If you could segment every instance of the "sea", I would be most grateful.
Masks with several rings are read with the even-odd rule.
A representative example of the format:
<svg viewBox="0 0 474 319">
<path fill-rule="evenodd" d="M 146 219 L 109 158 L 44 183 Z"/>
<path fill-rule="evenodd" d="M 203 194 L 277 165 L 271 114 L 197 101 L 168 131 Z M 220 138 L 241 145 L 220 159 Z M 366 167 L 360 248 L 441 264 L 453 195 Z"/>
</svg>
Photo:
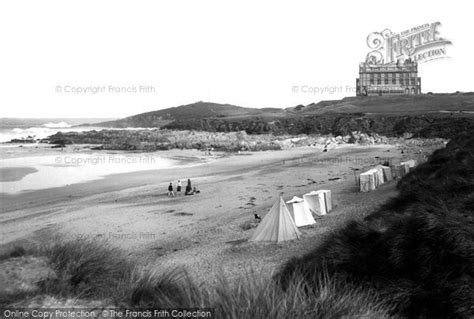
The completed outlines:
<svg viewBox="0 0 474 319">
<path fill-rule="evenodd" d="M 78 132 L 95 129 L 103 129 L 100 127 L 94 127 L 93 124 L 107 121 L 115 119 L 93 118 L 0 118 L 0 143 L 8 142 L 13 139 L 19 139 L 31 137 L 38 139 L 45 138 L 58 132 L 63 131 L 74 131 Z"/>
<path fill-rule="evenodd" d="M 65 187 L 69 185 L 91 181 L 104 178 L 109 175 L 147 170 L 165 169 L 188 165 L 182 161 L 162 157 L 157 153 L 142 153 L 119 151 L 112 152 L 104 151 L 96 151 L 84 148 L 77 150 L 72 147 L 68 147 L 63 150 L 59 149 L 52 149 L 48 144 L 40 143 L 7 143 L 13 139 L 23 139 L 27 138 L 42 139 L 59 132 L 98 130 L 105 128 L 93 124 L 113 119 L 90 119 L 85 118 L 63 119 L 59 118 L 37 119 L 1 118 L 0 123 L 0 194 L 14 194 L 48 188 Z M 91 125 L 81 125 L 86 123 Z"/>
</svg>

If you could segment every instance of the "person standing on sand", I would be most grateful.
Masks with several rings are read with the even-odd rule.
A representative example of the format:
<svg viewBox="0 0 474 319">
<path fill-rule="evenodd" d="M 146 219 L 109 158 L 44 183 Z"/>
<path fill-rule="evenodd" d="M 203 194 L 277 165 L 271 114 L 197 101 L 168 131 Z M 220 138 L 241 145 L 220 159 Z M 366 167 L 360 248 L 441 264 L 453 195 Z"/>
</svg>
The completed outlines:
<svg viewBox="0 0 474 319">
<path fill-rule="evenodd" d="M 173 190 L 173 186 L 171 181 L 168 187 L 168 197 L 175 197 Z"/>
<path fill-rule="evenodd" d="M 191 185 L 191 181 L 189 178 L 187 184 L 185 191 L 185 195 L 193 195 L 193 190 Z"/>
<path fill-rule="evenodd" d="M 181 191 L 182 185 L 180 180 L 178 180 L 177 185 L 177 195 L 180 195 L 181 193 Z"/>
</svg>

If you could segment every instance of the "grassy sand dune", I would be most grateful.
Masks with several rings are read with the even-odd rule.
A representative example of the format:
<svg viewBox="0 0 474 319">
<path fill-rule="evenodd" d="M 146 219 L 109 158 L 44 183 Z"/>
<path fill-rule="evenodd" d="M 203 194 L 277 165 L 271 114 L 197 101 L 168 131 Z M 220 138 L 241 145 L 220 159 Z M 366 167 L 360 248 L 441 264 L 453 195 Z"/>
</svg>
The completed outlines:
<svg viewBox="0 0 474 319">
<path fill-rule="evenodd" d="M 325 269 L 332 276 L 338 277 L 375 292 L 393 308 L 393 314 L 414 317 L 442 317 L 449 318 L 474 316 L 474 226 L 473 202 L 474 188 L 474 138 L 468 134 L 464 134 L 451 141 L 446 148 L 438 150 L 431 155 L 428 161 L 417 168 L 398 183 L 399 195 L 367 217 L 365 222 L 353 222 L 337 231 L 313 251 L 298 259 L 294 259 L 286 264 L 278 279 L 285 285 L 295 273 L 305 276 L 308 284 L 318 286 L 319 282 L 313 275 Z"/>
<path fill-rule="evenodd" d="M 13 306 L 30 307 L 39 306 L 58 307 L 71 306 L 71 299 L 74 307 L 83 306 L 89 307 L 93 304 L 99 307 L 112 306 L 129 309 L 149 307 L 172 308 L 194 307 L 213 308 L 220 318 L 263 318 L 269 316 L 273 318 L 339 317 L 348 316 L 379 318 L 388 317 L 388 312 L 375 295 L 364 291 L 349 284 L 335 281 L 322 272 L 317 289 L 313 289 L 299 276 L 294 276 L 284 291 L 276 282 L 257 272 L 250 272 L 231 282 L 224 276 L 218 276 L 216 284 L 210 287 L 199 285 L 194 282 L 183 268 L 164 272 L 156 269 L 140 267 L 121 251 L 109 246 L 106 242 L 100 242 L 81 239 L 66 241 L 56 238 L 55 243 L 48 247 L 30 247 L 26 250 L 17 247 L 13 249 L 9 255 L 1 258 L 11 258 L 11 253 L 17 258 L 45 258 L 50 268 L 50 273 L 43 276 L 36 286 L 20 292 L 0 292 L 1 306 Z"/>
</svg>

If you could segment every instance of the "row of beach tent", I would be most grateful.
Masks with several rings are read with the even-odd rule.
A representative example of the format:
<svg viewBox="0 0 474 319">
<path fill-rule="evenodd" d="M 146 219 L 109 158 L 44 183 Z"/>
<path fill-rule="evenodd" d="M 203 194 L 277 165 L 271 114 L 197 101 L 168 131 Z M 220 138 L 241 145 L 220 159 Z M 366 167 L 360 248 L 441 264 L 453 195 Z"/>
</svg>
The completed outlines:
<svg viewBox="0 0 474 319">
<path fill-rule="evenodd" d="M 249 241 L 255 241 L 278 242 L 290 240 L 299 239 L 301 234 L 297 227 L 316 224 L 313 214 L 321 216 L 325 215 L 332 210 L 331 190 L 318 190 L 303 195 L 303 198 L 295 196 L 290 200 L 285 203 L 281 195 L 272 207 L 270 211 L 263 219 L 256 229 Z M 358 181 L 361 192 L 366 192 L 374 190 L 381 185 L 396 178 L 400 178 L 409 173 L 416 165 L 416 160 L 408 160 L 392 167 L 379 165 L 360 174 Z M 286 204 L 292 204 L 292 211 L 289 210 Z"/>
<path fill-rule="evenodd" d="M 395 178 L 400 178 L 409 173 L 416 165 L 416 160 L 407 160 L 409 161 L 402 162 L 398 165 L 395 165 L 391 167 L 387 166 L 379 165 L 360 174 L 359 179 L 359 187 L 361 192 L 367 192 L 375 190 L 378 187 L 386 182 L 393 180 Z"/>
<path fill-rule="evenodd" d="M 301 235 L 297 227 L 315 224 L 313 213 L 320 216 L 325 215 L 332 210 L 331 190 L 318 190 L 303 195 L 303 198 L 295 196 L 290 200 L 285 203 L 281 195 L 272 207 L 269 213 L 263 219 L 256 229 L 249 241 L 261 241 L 278 242 L 290 240 L 299 239 Z M 292 204 L 292 211 L 291 213 L 286 204 Z"/>
</svg>

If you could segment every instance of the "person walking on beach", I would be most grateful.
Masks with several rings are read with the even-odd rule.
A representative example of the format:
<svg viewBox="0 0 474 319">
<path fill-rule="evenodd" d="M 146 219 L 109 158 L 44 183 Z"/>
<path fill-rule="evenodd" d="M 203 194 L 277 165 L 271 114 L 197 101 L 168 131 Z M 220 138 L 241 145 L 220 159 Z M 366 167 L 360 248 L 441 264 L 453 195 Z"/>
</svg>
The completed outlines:
<svg viewBox="0 0 474 319">
<path fill-rule="evenodd" d="M 177 190 L 177 195 L 180 195 L 181 193 L 182 184 L 180 180 L 178 180 L 177 184 L 177 188 L 176 192 Z"/>
<path fill-rule="evenodd" d="M 168 197 L 175 197 L 174 193 L 173 188 L 172 182 L 171 181 L 168 187 Z"/>
<path fill-rule="evenodd" d="M 189 178 L 187 184 L 185 191 L 185 195 L 193 195 L 193 190 L 191 185 L 191 181 Z"/>
</svg>

